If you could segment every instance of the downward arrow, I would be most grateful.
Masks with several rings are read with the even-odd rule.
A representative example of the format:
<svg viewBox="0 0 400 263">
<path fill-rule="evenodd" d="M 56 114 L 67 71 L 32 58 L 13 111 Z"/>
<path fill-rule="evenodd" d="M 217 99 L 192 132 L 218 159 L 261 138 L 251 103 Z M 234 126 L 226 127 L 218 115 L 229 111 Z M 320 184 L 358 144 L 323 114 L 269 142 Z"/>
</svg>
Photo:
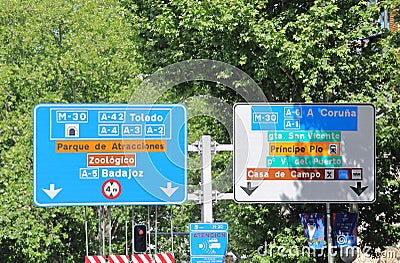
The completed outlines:
<svg viewBox="0 0 400 263">
<path fill-rule="evenodd" d="M 55 185 L 54 184 L 50 184 L 50 189 L 48 189 L 42 188 L 43 191 L 52 199 L 64 188 L 55 189 Z"/>
<path fill-rule="evenodd" d="M 368 187 L 369 186 L 365 186 L 363 187 L 361 186 L 361 182 L 357 182 L 357 187 L 351 186 L 350 187 L 359 197 Z"/>
<path fill-rule="evenodd" d="M 167 182 L 167 186 L 166 188 L 164 187 L 160 187 L 161 190 L 169 197 L 171 197 L 174 193 L 179 187 L 172 187 L 172 183 L 171 182 Z"/>
<path fill-rule="evenodd" d="M 251 186 L 251 182 L 247 182 L 247 187 L 241 186 L 242 189 L 250 196 L 258 187 L 259 186 L 253 187 Z"/>
</svg>

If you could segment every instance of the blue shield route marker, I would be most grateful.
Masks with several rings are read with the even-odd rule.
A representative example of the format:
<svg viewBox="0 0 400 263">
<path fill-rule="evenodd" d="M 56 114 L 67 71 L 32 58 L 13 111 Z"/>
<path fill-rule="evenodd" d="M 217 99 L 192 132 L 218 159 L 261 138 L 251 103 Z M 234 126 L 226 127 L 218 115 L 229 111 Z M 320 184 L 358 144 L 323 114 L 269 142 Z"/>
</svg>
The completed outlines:
<svg viewBox="0 0 400 263">
<path fill-rule="evenodd" d="M 190 249 L 191 263 L 223 263 L 227 251 L 228 235 L 228 223 L 191 223 L 189 227 L 190 231 Z"/>
<path fill-rule="evenodd" d="M 176 104 L 134 105 L 126 104 L 37 104 L 33 110 L 33 201 L 39 207 L 60 206 L 126 205 L 150 205 L 181 204 L 187 200 L 187 111 L 184 105 Z"/>
</svg>

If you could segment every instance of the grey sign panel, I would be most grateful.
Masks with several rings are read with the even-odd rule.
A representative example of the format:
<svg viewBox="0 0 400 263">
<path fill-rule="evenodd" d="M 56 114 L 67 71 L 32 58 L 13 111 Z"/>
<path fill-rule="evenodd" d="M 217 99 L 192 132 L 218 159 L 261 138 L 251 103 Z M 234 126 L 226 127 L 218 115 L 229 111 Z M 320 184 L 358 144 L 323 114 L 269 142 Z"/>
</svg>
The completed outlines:
<svg viewBox="0 0 400 263">
<path fill-rule="evenodd" d="M 375 171 L 375 110 L 372 104 L 261 104 L 235 104 L 234 109 L 234 197 L 237 202 L 296 202 L 369 203 L 375 201 L 376 176 Z"/>
</svg>

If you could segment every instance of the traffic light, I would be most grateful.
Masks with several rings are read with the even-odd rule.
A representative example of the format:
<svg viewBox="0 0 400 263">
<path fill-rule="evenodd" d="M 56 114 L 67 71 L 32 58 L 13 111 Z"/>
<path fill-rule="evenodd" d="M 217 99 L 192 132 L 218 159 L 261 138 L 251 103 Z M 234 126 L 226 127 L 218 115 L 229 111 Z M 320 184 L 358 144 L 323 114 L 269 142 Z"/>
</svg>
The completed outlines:
<svg viewBox="0 0 400 263">
<path fill-rule="evenodd" d="M 135 225 L 134 228 L 134 251 L 137 252 L 146 252 L 147 248 L 147 232 L 146 225 Z"/>
</svg>

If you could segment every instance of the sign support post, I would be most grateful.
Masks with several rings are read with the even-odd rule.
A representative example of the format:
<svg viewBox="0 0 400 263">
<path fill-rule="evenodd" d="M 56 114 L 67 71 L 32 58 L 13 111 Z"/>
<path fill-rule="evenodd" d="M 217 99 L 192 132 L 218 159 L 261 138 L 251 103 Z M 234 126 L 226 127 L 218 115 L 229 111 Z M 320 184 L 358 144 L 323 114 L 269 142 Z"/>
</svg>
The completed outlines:
<svg viewBox="0 0 400 263">
<path fill-rule="evenodd" d="M 134 252 L 134 227 L 135 223 L 134 218 L 134 206 L 132 206 L 131 217 L 131 229 L 132 227 L 131 234 L 131 242 L 132 246 L 131 247 L 131 251 Z"/>
<path fill-rule="evenodd" d="M 219 144 L 215 141 L 212 140 L 211 136 L 207 135 L 202 135 L 199 140 L 188 146 L 188 151 L 200 154 L 201 164 L 201 190 L 188 194 L 188 199 L 196 202 L 202 205 L 201 212 L 202 214 L 201 219 L 203 223 L 208 223 L 213 222 L 213 213 L 212 206 L 214 201 L 216 202 L 219 200 L 233 200 L 233 193 L 221 193 L 217 191 L 212 189 L 212 166 L 211 168 L 212 155 L 218 152 L 223 151 L 233 151 L 233 144 Z"/>
<path fill-rule="evenodd" d="M 202 199 L 202 212 L 201 214 L 202 218 L 202 222 L 207 223 L 213 223 L 212 196 L 212 179 L 211 162 L 212 158 L 211 145 L 211 136 L 207 135 L 203 135 L 200 139 L 201 153 L 201 172 L 202 194 L 203 192 Z"/>
<path fill-rule="evenodd" d="M 331 231 L 332 233 L 331 224 L 331 214 L 330 203 L 326 203 L 326 217 L 327 231 L 327 235 L 328 257 L 328 263 L 333 263 L 332 246 L 332 238 Z"/>
<path fill-rule="evenodd" d="M 88 226 L 87 213 L 87 209 L 85 205 L 84 210 L 84 214 L 85 222 L 84 221 L 85 228 L 85 241 L 86 247 L 85 245 L 86 249 L 86 255 L 87 257 L 89 252 L 88 239 Z"/>
</svg>

